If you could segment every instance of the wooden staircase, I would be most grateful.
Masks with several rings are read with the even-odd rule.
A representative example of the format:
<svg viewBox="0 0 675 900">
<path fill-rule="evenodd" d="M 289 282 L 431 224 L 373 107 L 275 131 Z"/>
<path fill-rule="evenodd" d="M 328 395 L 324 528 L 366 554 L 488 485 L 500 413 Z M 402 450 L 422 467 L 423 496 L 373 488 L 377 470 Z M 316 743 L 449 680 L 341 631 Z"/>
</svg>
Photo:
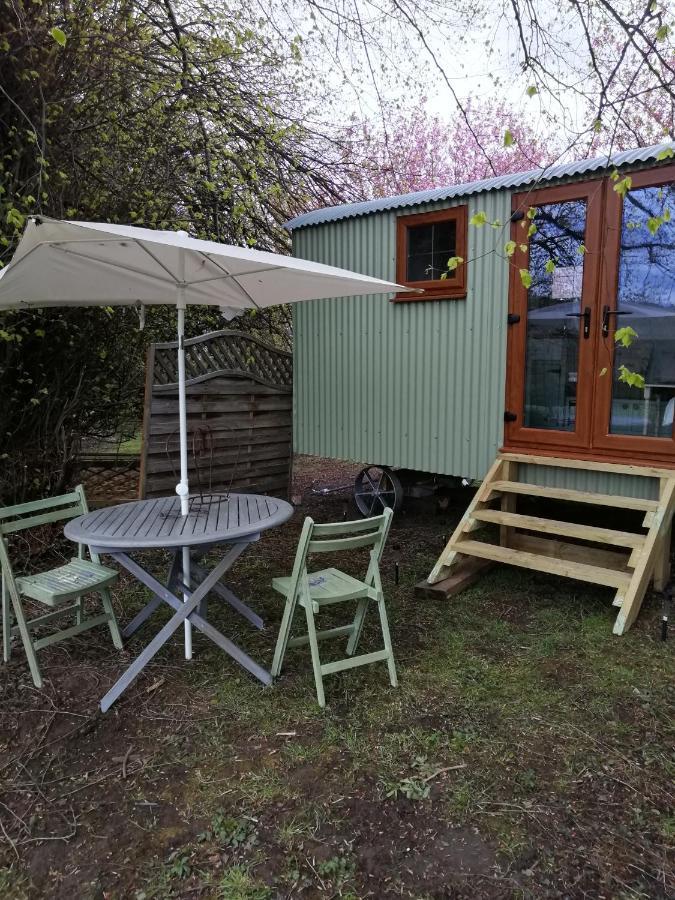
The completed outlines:
<svg viewBox="0 0 675 900">
<path fill-rule="evenodd" d="M 426 589 L 449 596 L 463 590 L 479 576 L 481 570 L 495 563 L 503 563 L 610 587 L 616 590 L 613 603 L 619 610 L 613 631 L 619 635 L 631 628 L 651 579 L 656 590 L 662 590 L 669 578 L 669 559 L 672 522 L 675 505 L 675 470 L 647 466 L 626 465 L 575 459 L 530 456 L 526 454 L 501 453 L 491 467 L 427 580 Z M 642 499 L 532 484 L 517 480 L 520 464 L 536 467 L 568 468 L 658 479 L 658 499 Z M 624 531 L 517 513 L 518 496 L 532 497 L 644 512 L 639 532 Z M 499 526 L 499 544 L 476 540 L 474 533 L 490 524 Z"/>
</svg>

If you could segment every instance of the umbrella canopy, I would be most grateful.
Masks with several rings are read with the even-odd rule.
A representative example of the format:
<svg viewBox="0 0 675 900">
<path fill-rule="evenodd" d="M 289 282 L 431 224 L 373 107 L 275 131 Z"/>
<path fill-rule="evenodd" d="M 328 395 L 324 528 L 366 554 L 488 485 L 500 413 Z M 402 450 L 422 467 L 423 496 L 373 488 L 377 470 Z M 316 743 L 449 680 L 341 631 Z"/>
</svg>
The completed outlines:
<svg viewBox="0 0 675 900">
<path fill-rule="evenodd" d="M 188 447 L 185 379 L 184 320 L 186 305 L 214 305 L 220 307 L 228 318 L 245 309 L 257 309 L 292 302 L 358 295 L 381 294 L 411 290 L 394 283 L 365 276 L 350 271 L 281 255 L 195 239 L 183 232 L 158 231 L 132 226 L 54 220 L 46 217 L 32 217 L 9 265 L 0 272 L 0 310 L 23 308 L 173 304 L 177 309 L 180 456 L 181 480 L 175 489 L 181 500 L 181 514 L 189 516 Z M 185 621 L 185 650 L 187 659 L 192 655 L 190 623 Z M 188 549 L 183 550 L 184 581 L 189 582 L 190 561 Z"/>
<path fill-rule="evenodd" d="M 182 302 L 176 288 L 181 286 L 184 304 L 225 306 L 233 315 L 237 310 L 255 309 L 304 300 L 397 292 L 409 290 L 396 284 L 345 270 L 287 256 L 192 238 L 183 232 L 158 231 L 132 226 L 65 221 L 36 217 L 29 221 L 11 262 L 2 272 L 0 283 L 0 308 L 63 306 L 176 304 Z"/>
</svg>

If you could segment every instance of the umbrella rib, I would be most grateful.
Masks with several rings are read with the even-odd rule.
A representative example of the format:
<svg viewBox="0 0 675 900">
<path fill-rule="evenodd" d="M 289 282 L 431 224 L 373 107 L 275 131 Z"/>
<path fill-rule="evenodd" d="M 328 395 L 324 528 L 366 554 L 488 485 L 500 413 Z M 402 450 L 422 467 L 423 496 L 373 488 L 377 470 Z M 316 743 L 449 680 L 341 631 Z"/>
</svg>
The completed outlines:
<svg viewBox="0 0 675 900">
<path fill-rule="evenodd" d="M 261 310 L 261 307 L 256 303 L 251 294 L 243 287 L 232 273 L 228 271 L 226 267 L 214 259 L 210 255 L 204 254 L 213 264 L 227 275 L 236 285 L 253 306 L 256 309 Z"/>
<path fill-rule="evenodd" d="M 159 278 L 155 275 L 151 275 L 147 271 L 127 264 L 117 263 L 116 262 L 87 254 L 80 253 L 76 250 L 70 249 L 54 242 L 54 246 L 62 252 L 80 257 L 89 261 L 94 261 L 104 265 L 141 275 L 147 277 Z M 175 285 L 176 281 L 175 277 L 171 276 L 171 284 Z M 138 243 L 128 239 L 124 243 Z M 161 278 L 158 280 L 167 281 Z M 165 267 L 161 266 L 167 271 Z"/>
<path fill-rule="evenodd" d="M 213 276 L 206 278 L 194 280 L 186 283 L 190 285 L 198 285 L 207 282 L 230 278 L 233 279 L 240 277 L 261 273 L 267 273 L 281 270 L 285 267 L 279 266 L 265 266 L 267 267 L 237 273 L 236 277 L 233 273 L 227 272 L 221 275 Z M 219 265 L 210 255 L 206 255 L 206 258 L 215 265 Z"/>
<path fill-rule="evenodd" d="M 134 243 L 155 261 L 155 263 L 161 267 L 172 279 L 176 284 L 177 280 L 175 276 L 168 267 L 163 264 L 147 247 L 144 243 L 134 238 Z"/>
</svg>

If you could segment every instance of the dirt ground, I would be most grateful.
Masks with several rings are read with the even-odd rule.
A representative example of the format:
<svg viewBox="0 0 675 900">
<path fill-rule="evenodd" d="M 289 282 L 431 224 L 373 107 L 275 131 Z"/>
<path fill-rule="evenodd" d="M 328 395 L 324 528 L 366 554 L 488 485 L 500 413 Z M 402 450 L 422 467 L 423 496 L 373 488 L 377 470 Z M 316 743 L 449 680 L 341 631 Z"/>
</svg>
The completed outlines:
<svg viewBox="0 0 675 900">
<path fill-rule="evenodd" d="M 118 653 L 101 630 L 40 652 L 45 689 L 35 690 L 19 647 L 3 671 L 0 708 L 0 898 L 224 898 L 228 900 L 271 900 L 275 898 L 667 898 L 675 895 L 675 632 L 665 644 L 659 640 L 659 598 L 648 596 L 636 626 L 623 638 L 614 637 L 610 591 L 527 571 L 494 569 L 465 593 L 449 601 L 419 598 L 413 585 L 427 574 L 472 493 L 467 489 L 451 494 L 449 508 L 440 513 L 433 499 L 407 501 L 394 523 L 382 566 L 400 687 L 391 689 L 382 663 L 326 678 L 327 709 L 317 707 L 308 655 L 302 648 L 289 653 L 283 678 L 265 689 L 198 634 L 193 662 L 182 660 L 180 636 L 171 641 L 107 715 L 98 712 L 98 700 L 168 616 L 160 612 Z M 214 601 L 209 608 L 213 623 L 269 668 L 283 605 L 269 584 L 274 576 L 289 573 L 304 514 L 323 522 L 353 516 L 349 490 L 322 497 L 311 493 L 312 484 L 349 485 L 358 467 L 310 458 L 298 459 L 293 493 L 301 504 L 288 525 L 267 534 L 232 569 L 231 587 L 263 616 L 268 627 L 260 633 Z M 144 590 L 125 575 L 114 592 L 119 621 L 125 624 L 145 602 Z M 379 648 L 375 615 L 363 635 L 363 652 Z M 322 613 L 321 627 L 332 627 L 351 611 Z M 43 558 L 68 550 L 56 540 L 38 549 Z M 357 555 L 337 563 L 355 573 L 366 565 Z M 327 657 L 345 652 L 339 642 L 325 643 Z M 162 571 L 167 562 L 157 553 L 145 561 Z"/>
</svg>

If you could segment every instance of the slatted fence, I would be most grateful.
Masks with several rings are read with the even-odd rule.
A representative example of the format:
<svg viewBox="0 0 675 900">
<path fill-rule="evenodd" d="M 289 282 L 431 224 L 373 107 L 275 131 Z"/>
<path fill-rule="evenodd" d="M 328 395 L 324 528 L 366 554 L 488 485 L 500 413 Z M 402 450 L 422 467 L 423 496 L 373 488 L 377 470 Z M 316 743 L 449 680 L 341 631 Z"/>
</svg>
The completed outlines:
<svg viewBox="0 0 675 900">
<path fill-rule="evenodd" d="M 218 491 L 231 489 L 285 496 L 289 495 L 292 458 L 292 354 L 277 349 L 259 339 L 238 331 L 225 330 L 185 340 L 190 487 L 193 492 L 200 489 Z M 172 494 L 179 471 L 177 358 L 177 343 L 152 344 L 148 352 L 139 493 L 142 498 Z"/>
</svg>

